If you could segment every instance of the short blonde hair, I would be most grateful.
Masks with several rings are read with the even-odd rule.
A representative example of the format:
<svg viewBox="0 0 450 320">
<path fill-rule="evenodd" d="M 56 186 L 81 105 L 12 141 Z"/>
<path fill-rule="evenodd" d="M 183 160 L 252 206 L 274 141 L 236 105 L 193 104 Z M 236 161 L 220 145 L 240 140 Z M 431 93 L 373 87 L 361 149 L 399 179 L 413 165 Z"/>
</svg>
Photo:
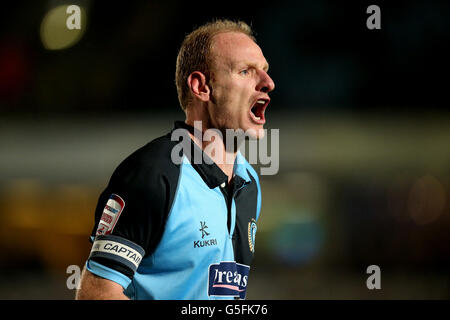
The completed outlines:
<svg viewBox="0 0 450 320">
<path fill-rule="evenodd" d="M 179 101 L 182 109 L 185 111 L 187 106 L 190 102 L 189 88 L 187 84 L 187 79 L 192 72 L 197 71 L 202 72 L 206 77 L 208 82 L 210 75 L 210 52 L 212 44 L 212 40 L 215 35 L 225 32 L 239 32 L 247 35 L 256 42 L 253 32 L 250 26 L 244 22 L 240 21 L 222 20 L 218 19 L 208 23 L 199 27 L 186 36 L 177 55 L 175 80 Z"/>
</svg>

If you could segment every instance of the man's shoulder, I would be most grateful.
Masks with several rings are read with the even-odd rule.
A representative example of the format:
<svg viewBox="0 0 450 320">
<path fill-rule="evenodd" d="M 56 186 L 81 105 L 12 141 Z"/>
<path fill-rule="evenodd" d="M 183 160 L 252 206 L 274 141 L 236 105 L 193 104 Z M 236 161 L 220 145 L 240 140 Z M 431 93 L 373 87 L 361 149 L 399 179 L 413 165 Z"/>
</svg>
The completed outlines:
<svg viewBox="0 0 450 320">
<path fill-rule="evenodd" d="M 150 165 L 163 162 L 163 164 L 166 160 L 170 160 L 171 154 L 173 147 L 179 142 L 171 140 L 171 134 L 169 133 L 154 139 L 135 151 L 123 161 L 135 161 L 140 162 L 144 165 Z"/>
<path fill-rule="evenodd" d="M 171 140 L 171 134 L 169 133 L 149 142 L 133 152 L 120 163 L 113 174 L 113 178 L 118 177 L 130 179 L 134 179 L 138 178 L 140 180 L 150 176 L 173 175 L 178 169 L 180 167 L 171 160 L 172 149 L 179 142 Z"/>
</svg>

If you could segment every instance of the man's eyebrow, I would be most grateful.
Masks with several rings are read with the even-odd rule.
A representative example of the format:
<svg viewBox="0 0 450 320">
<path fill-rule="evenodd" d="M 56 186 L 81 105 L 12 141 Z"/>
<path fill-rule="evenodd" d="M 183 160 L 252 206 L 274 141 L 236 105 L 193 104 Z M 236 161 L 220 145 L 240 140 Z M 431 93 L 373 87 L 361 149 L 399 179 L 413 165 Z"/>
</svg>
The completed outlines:
<svg viewBox="0 0 450 320">
<path fill-rule="evenodd" d="M 256 63 L 250 62 L 244 63 L 246 62 L 242 63 L 250 67 L 257 68 L 258 68 L 258 65 Z M 269 65 L 267 61 L 262 68 L 265 72 L 267 72 L 269 68 Z M 238 62 L 237 66 L 241 65 Z"/>
</svg>

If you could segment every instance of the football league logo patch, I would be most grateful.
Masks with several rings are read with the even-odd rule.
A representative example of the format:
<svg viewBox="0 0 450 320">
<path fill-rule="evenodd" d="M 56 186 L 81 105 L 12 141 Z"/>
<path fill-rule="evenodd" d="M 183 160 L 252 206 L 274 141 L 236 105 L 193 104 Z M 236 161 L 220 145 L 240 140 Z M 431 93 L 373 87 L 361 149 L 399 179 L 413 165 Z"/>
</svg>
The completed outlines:
<svg viewBox="0 0 450 320">
<path fill-rule="evenodd" d="M 106 235 L 111 234 L 119 218 L 122 211 L 125 206 L 124 200 L 119 196 L 113 193 L 108 200 L 103 211 L 97 230 L 96 235 Z"/>
<path fill-rule="evenodd" d="M 257 228 L 256 221 L 255 219 L 251 219 L 251 222 L 248 223 L 248 235 L 249 247 L 251 252 L 254 253 L 255 247 L 255 239 Z"/>
</svg>

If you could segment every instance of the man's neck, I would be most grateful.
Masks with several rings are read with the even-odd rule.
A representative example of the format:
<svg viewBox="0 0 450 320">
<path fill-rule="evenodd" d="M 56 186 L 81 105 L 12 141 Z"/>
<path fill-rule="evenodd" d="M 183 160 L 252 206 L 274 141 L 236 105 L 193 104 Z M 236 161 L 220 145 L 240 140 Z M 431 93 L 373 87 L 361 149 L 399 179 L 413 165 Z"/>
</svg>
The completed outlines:
<svg viewBox="0 0 450 320">
<path fill-rule="evenodd" d="M 228 177 L 228 182 L 230 182 L 233 176 L 234 163 L 237 155 L 237 151 L 231 150 L 227 150 L 225 141 L 222 139 L 218 139 L 218 137 L 214 135 L 214 139 L 208 139 L 204 140 L 203 138 L 205 131 L 209 128 L 202 128 L 202 132 L 195 131 L 195 135 L 189 132 L 190 137 L 214 162 Z M 194 124 L 187 123 L 192 126 Z"/>
</svg>

